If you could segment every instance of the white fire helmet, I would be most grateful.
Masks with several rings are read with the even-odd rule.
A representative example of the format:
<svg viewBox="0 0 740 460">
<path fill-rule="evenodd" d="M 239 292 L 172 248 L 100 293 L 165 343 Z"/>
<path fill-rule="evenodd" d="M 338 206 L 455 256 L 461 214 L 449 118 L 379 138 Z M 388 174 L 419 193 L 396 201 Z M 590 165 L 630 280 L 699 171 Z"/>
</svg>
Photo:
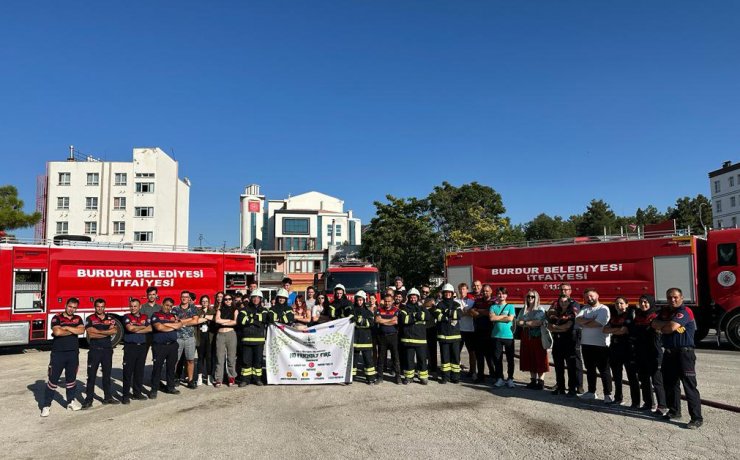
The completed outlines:
<svg viewBox="0 0 740 460">
<path fill-rule="evenodd" d="M 367 295 L 363 290 L 359 290 L 354 296 L 355 298 L 359 297 L 365 299 L 363 300 L 367 300 Z"/>
<path fill-rule="evenodd" d="M 256 289 L 252 291 L 251 292 L 249 296 L 251 297 L 258 297 L 262 299 L 264 297 L 260 289 Z"/>
<path fill-rule="evenodd" d="M 280 297 L 289 298 L 289 294 L 287 290 L 283 288 L 281 288 L 277 291 L 276 296 L 276 297 Z"/>
<path fill-rule="evenodd" d="M 409 290 L 406 295 L 408 297 L 412 295 L 417 295 L 415 296 L 420 297 L 420 293 L 419 292 L 416 288 L 413 288 Z"/>
<path fill-rule="evenodd" d="M 454 287 L 449 283 L 447 283 L 443 285 L 441 289 L 441 292 L 445 292 L 446 291 L 454 293 L 455 292 Z"/>
<path fill-rule="evenodd" d="M 337 284 L 334 288 L 334 291 L 341 290 L 346 292 L 345 286 L 341 284 Z"/>
</svg>

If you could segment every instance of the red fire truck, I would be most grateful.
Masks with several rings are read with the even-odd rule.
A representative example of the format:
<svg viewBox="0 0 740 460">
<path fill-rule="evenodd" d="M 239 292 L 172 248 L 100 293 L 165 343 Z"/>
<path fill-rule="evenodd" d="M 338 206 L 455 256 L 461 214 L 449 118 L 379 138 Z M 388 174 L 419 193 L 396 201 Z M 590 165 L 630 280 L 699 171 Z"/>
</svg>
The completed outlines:
<svg viewBox="0 0 740 460">
<path fill-rule="evenodd" d="M 333 290 L 337 284 L 342 284 L 345 288 L 348 298 L 352 299 L 357 291 L 361 290 L 365 291 L 368 295 L 378 296 L 379 273 L 377 267 L 365 262 L 356 260 L 347 261 L 329 265 L 326 271 L 314 276 L 314 284 L 320 292 L 325 292 L 330 300 L 333 298 Z"/>
<path fill-rule="evenodd" d="M 178 303 L 181 290 L 211 295 L 220 290 L 233 291 L 244 289 L 255 279 L 256 257 L 249 253 L 166 251 L 97 247 L 92 244 L 72 247 L 49 245 L 17 244 L 0 244 L 0 346 L 38 344 L 51 339 L 49 320 L 54 314 L 63 311 L 65 303 L 70 297 L 77 297 L 81 301 L 77 312 L 84 318 L 94 312 L 93 303 L 96 298 L 106 299 L 108 312 L 118 316 L 128 311 L 129 299 L 136 298 L 146 302 L 146 289 L 151 286 L 157 287 L 160 301 L 166 297 L 171 297 Z"/>
<path fill-rule="evenodd" d="M 586 288 L 596 288 L 603 302 L 609 303 L 617 296 L 625 296 L 633 305 L 642 294 L 655 296 L 658 305 L 666 304 L 666 289 L 676 287 L 682 289 L 686 303 L 695 312 L 698 329 L 696 339 L 703 339 L 711 328 L 725 333 L 727 339 L 735 348 L 740 349 L 740 285 L 737 281 L 740 271 L 738 267 L 738 244 L 740 240 L 740 229 L 713 230 L 705 236 L 671 234 L 667 235 L 579 238 L 556 242 L 530 242 L 515 246 L 465 248 L 446 254 L 446 278 L 453 284 L 478 280 L 496 287 L 507 286 L 511 302 L 522 302 L 527 290 L 534 289 L 540 293 L 543 302 L 553 302 L 559 293 L 559 284 L 566 282 L 572 284 L 574 297 L 580 298 Z"/>
</svg>

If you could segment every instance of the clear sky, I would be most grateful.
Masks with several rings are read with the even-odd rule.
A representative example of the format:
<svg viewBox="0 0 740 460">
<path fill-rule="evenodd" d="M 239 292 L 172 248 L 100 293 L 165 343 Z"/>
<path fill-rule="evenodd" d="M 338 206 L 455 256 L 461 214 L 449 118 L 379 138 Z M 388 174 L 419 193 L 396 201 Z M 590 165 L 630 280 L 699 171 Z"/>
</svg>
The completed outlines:
<svg viewBox="0 0 740 460">
<path fill-rule="evenodd" d="M 258 182 L 269 199 L 315 190 L 339 197 L 367 223 L 374 214 L 373 202 L 387 195 L 422 197 L 445 180 L 457 185 L 474 180 L 500 191 L 513 223 L 525 222 L 542 212 L 566 216 L 583 211 L 590 198 L 603 198 L 621 215 L 652 203 L 662 210 L 683 195 L 709 194 L 708 172 L 720 167 L 723 160 L 740 161 L 740 1 L 561 1 L 307 0 L 134 2 L 20 1 L 0 2 L 0 184 L 15 183 L 30 210 L 35 200 L 35 176 L 44 173 L 46 161 L 65 159 L 70 143 L 84 153 L 110 160 L 129 161 L 132 147 L 159 146 L 180 161 L 181 174 L 191 179 L 190 238 L 194 244 L 200 233 L 213 245 L 238 243 L 239 196 L 245 185 Z"/>
</svg>

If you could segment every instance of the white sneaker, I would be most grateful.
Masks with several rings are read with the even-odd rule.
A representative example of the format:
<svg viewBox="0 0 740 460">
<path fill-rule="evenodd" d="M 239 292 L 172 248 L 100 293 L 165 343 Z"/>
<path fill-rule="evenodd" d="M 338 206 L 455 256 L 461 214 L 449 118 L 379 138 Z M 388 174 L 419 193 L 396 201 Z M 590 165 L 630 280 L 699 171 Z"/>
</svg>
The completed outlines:
<svg viewBox="0 0 740 460">
<path fill-rule="evenodd" d="M 496 387 L 502 387 L 506 384 L 504 380 L 500 378 L 494 383 L 495 388 Z"/>
<path fill-rule="evenodd" d="M 604 398 L 604 403 L 607 404 L 612 404 L 614 401 L 613 397 L 610 395 L 605 395 Z"/>
<path fill-rule="evenodd" d="M 597 399 L 597 394 L 592 392 L 586 392 L 580 395 L 580 397 L 581 399 L 586 400 L 593 400 Z"/>
<path fill-rule="evenodd" d="M 50 414 L 50 406 L 46 406 L 42 408 L 40 416 L 43 417 L 48 417 Z"/>
<path fill-rule="evenodd" d="M 82 407 L 81 403 L 76 400 L 72 400 L 67 406 L 67 409 L 73 411 L 79 411 Z"/>
<path fill-rule="evenodd" d="M 513 380 L 514 379 L 508 379 L 505 383 L 508 388 L 515 388 L 515 384 Z"/>
</svg>

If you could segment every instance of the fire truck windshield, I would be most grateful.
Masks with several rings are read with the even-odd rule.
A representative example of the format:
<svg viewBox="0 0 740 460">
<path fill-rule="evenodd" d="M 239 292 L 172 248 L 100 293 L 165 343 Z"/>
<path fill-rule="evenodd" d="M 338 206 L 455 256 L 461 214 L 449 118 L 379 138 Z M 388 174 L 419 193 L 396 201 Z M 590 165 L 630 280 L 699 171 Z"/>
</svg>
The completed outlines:
<svg viewBox="0 0 740 460">
<path fill-rule="evenodd" d="M 369 294 L 376 294 L 378 287 L 378 272 L 335 272 L 328 274 L 327 284 L 327 289 L 330 293 L 337 284 L 342 284 L 348 293 L 353 293 L 362 290 Z"/>
</svg>

